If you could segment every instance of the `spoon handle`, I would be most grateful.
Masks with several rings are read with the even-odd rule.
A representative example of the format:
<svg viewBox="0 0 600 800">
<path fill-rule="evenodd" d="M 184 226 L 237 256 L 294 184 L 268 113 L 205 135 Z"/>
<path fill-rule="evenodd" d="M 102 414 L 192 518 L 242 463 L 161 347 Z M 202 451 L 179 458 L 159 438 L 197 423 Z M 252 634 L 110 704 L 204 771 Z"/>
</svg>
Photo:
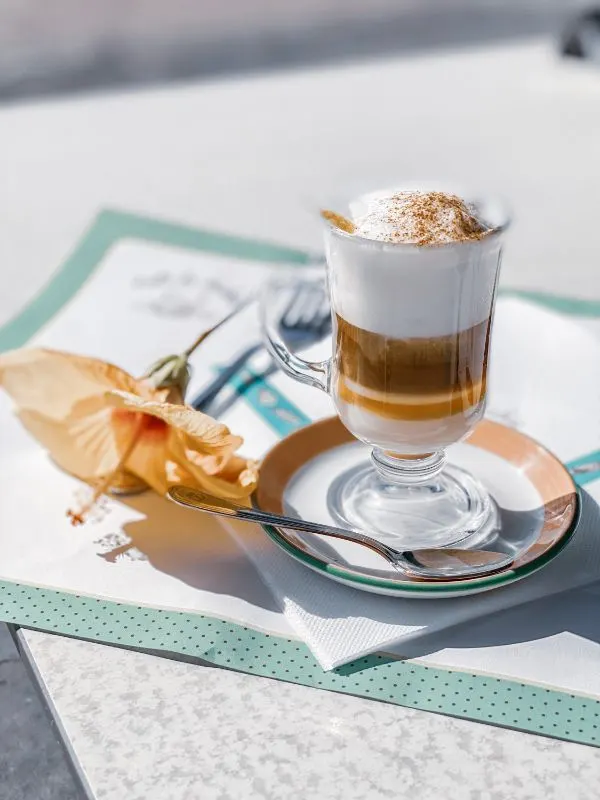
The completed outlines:
<svg viewBox="0 0 600 800">
<path fill-rule="evenodd" d="M 167 491 L 170 498 L 181 505 L 244 521 L 248 521 L 277 526 L 308 533 L 315 533 L 364 545 L 377 553 L 395 568 L 408 574 L 412 574 L 410 568 L 405 569 L 403 565 L 403 554 L 396 550 L 362 533 L 281 515 L 273 514 L 254 508 L 242 506 L 228 499 L 218 498 L 188 487 L 180 486 L 173 486 Z"/>
</svg>

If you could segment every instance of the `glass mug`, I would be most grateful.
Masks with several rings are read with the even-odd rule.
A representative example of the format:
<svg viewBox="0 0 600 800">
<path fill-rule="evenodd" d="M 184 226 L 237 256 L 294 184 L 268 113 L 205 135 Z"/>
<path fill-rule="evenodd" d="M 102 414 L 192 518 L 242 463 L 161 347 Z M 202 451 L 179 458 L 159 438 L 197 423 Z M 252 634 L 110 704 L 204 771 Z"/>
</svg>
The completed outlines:
<svg viewBox="0 0 600 800">
<path fill-rule="evenodd" d="M 271 291 L 263 303 L 263 324 L 267 347 L 287 375 L 329 393 L 342 423 L 356 438 L 371 447 L 371 457 L 336 480 L 337 490 L 329 493 L 329 510 L 337 522 L 362 529 L 400 547 L 450 546 L 478 534 L 485 535 L 497 527 L 497 509 L 485 489 L 470 473 L 446 461 L 445 448 L 464 439 L 484 415 L 492 322 L 503 242 L 509 220 L 497 203 L 483 200 L 474 203 L 477 216 L 493 229 L 479 240 L 422 246 L 377 241 L 346 233 L 328 222 L 325 228 L 328 288 L 333 322 L 332 358 L 312 363 L 291 352 L 277 331 L 276 318 L 277 296 Z"/>
</svg>

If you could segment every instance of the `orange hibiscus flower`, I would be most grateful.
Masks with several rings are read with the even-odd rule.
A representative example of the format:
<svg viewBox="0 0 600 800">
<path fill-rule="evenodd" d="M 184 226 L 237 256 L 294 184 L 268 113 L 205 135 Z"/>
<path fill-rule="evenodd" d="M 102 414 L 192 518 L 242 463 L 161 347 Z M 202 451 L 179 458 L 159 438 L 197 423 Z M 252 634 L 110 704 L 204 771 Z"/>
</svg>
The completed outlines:
<svg viewBox="0 0 600 800">
<path fill-rule="evenodd" d="M 164 495 L 170 485 L 181 484 L 195 486 L 215 495 L 246 501 L 255 488 L 258 475 L 257 463 L 235 454 L 244 441 L 214 419 L 183 404 L 182 396 L 187 380 L 187 355 L 169 357 L 156 364 L 144 378 L 136 379 L 120 368 L 100 360 L 47 349 L 22 349 L 0 355 L 0 383 L 15 402 L 19 418 L 26 428 L 47 450 L 58 466 L 94 487 L 94 497 L 81 509 L 68 512 L 74 524 L 80 524 L 99 496 L 108 491 L 132 491 L 149 487 Z"/>
</svg>

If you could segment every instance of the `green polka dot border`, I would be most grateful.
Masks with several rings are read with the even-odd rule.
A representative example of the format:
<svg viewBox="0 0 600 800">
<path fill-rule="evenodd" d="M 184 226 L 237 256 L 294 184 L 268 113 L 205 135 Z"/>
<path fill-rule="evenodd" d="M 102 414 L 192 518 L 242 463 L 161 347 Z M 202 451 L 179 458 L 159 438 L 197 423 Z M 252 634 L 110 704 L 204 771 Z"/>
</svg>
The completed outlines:
<svg viewBox="0 0 600 800">
<path fill-rule="evenodd" d="M 169 611 L 108 601 L 2 581 L 0 585 L 0 616 L 7 622 L 31 628 L 120 646 L 197 658 L 214 665 L 260 676 L 418 709 L 507 727 L 600 747 L 600 701 L 514 681 L 426 666 L 381 654 L 361 658 L 330 672 L 323 671 L 306 645 L 301 642 L 263 633 L 248 627 L 203 615 Z"/>
</svg>

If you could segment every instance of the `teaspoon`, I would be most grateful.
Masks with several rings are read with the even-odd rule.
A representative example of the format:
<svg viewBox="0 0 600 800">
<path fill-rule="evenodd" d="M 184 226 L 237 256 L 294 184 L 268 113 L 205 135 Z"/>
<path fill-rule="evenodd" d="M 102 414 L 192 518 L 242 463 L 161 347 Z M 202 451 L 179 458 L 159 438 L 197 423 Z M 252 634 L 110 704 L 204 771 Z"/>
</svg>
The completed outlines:
<svg viewBox="0 0 600 800">
<path fill-rule="evenodd" d="M 486 550 L 474 550 L 450 548 L 433 548 L 408 551 L 399 551 L 361 532 L 271 513 L 240 505 L 231 500 L 217 497 L 189 487 L 173 486 L 168 491 L 168 498 L 183 506 L 226 517 L 337 538 L 368 547 L 382 557 L 398 571 L 412 577 L 447 580 L 488 574 L 506 567 L 514 561 L 514 555 Z"/>
</svg>

